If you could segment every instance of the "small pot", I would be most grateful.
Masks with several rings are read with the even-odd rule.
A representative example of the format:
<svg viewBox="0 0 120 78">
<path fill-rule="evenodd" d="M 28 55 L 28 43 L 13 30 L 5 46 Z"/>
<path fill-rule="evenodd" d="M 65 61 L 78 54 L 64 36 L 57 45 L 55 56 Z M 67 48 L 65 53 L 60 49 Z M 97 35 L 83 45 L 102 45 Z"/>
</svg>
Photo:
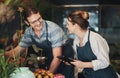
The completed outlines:
<svg viewBox="0 0 120 78">
<path fill-rule="evenodd" d="M 10 78 L 35 78 L 35 77 L 32 71 L 30 71 L 28 67 L 19 67 L 21 68 L 16 68 L 16 69 L 10 76 Z"/>
</svg>

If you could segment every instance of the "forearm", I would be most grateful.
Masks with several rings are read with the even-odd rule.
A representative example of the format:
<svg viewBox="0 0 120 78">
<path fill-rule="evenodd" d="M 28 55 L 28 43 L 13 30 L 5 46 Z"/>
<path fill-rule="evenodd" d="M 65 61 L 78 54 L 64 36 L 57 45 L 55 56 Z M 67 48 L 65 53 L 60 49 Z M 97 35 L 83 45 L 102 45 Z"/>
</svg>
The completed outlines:
<svg viewBox="0 0 120 78">
<path fill-rule="evenodd" d="M 87 68 L 93 68 L 93 66 L 92 62 L 85 62 L 78 60 L 73 60 L 75 61 L 70 63 L 72 64 L 78 68 L 82 69 Z"/>
<path fill-rule="evenodd" d="M 93 68 L 92 62 L 83 62 L 82 65 L 83 68 Z"/>
<path fill-rule="evenodd" d="M 54 57 L 54 58 L 51 63 L 49 70 L 51 73 L 55 73 L 55 72 L 57 69 L 60 63 L 61 63 L 58 58 Z"/>
<path fill-rule="evenodd" d="M 61 62 L 57 57 L 57 56 L 61 56 L 62 54 L 62 48 L 60 47 L 55 47 L 57 48 L 53 48 L 53 59 L 50 66 L 49 70 L 50 72 L 55 73 L 55 71 L 56 71 L 58 67 Z"/>
<path fill-rule="evenodd" d="M 22 50 L 20 46 L 17 46 L 17 47 L 13 49 L 13 47 L 10 51 L 6 51 L 5 54 L 5 56 L 12 57 L 14 57 L 18 55 L 18 53 L 19 55 Z"/>
</svg>

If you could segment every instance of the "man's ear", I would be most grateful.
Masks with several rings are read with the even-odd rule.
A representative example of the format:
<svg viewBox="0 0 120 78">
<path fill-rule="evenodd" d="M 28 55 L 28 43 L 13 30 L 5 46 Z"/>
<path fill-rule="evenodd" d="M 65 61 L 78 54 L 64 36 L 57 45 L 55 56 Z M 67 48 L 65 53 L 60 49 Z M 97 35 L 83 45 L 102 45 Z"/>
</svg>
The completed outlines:
<svg viewBox="0 0 120 78">
<path fill-rule="evenodd" d="M 23 21 L 28 25 L 29 27 L 29 25 L 28 21 Z"/>
</svg>

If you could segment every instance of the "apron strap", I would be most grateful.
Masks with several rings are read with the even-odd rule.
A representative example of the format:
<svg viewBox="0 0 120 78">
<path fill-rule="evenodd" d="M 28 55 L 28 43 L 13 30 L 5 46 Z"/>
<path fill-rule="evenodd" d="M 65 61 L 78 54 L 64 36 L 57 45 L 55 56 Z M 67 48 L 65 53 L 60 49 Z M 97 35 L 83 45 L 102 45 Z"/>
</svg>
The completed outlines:
<svg viewBox="0 0 120 78">
<path fill-rule="evenodd" d="M 46 21 L 45 22 L 46 26 L 45 24 L 46 28 L 46 37 L 47 43 L 49 41 L 48 38 L 48 25 Z"/>
<path fill-rule="evenodd" d="M 88 41 L 90 41 L 90 30 L 88 30 Z"/>
<path fill-rule="evenodd" d="M 51 46 L 51 43 L 48 39 L 48 25 L 46 21 L 45 22 L 46 26 L 45 24 L 46 28 L 46 36 L 47 44 Z"/>
</svg>

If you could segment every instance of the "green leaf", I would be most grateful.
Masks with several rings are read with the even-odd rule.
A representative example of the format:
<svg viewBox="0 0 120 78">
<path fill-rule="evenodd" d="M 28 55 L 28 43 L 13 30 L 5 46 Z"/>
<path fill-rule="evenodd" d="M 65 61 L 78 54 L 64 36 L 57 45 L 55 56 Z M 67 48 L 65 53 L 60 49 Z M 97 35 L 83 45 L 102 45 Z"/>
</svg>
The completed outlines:
<svg viewBox="0 0 120 78">
<path fill-rule="evenodd" d="M 4 4 L 8 5 L 13 1 L 15 0 L 5 0 Z"/>
<path fill-rule="evenodd" d="M 0 49 L 0 56 L 2 53 L 3 55 L 5 51 L 4 50 L 4 49 Z"/>
</svg>

